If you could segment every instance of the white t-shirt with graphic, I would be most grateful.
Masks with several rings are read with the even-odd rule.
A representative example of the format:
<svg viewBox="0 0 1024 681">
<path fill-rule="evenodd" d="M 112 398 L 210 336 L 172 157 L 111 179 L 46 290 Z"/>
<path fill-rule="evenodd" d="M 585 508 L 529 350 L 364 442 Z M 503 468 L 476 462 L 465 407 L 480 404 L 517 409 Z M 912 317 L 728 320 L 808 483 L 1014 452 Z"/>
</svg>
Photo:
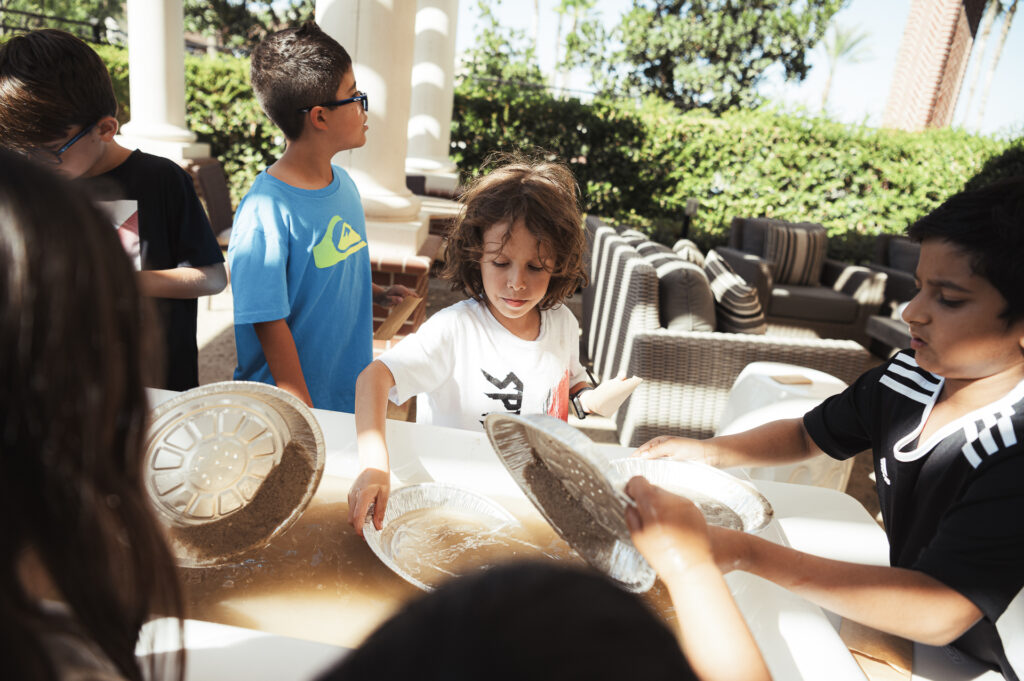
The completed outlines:
<svg viewBox="0 0 1024 681">
<path fill-rule="evenodd" d="M 569 387 L 588 379 L 578 357 L 579 329 L 577 320 L 564 305 L 541 313 L 540 336 L 531 341 L 521 339 L 503 327 L 484 305 L 474 300 L 464 300 L 440 311 L 424 323 L 415 334 L 406 337 L 378 358 L 389 368 L 396 382 L 388 397 L 398 405 L 415 395 L 422 395 L 417 404 L 417 422 L 472 430 L 480 429 L 484 416 L 494 412 L 533 414 L 544 413 L 568 420 Z"/>
</svg>

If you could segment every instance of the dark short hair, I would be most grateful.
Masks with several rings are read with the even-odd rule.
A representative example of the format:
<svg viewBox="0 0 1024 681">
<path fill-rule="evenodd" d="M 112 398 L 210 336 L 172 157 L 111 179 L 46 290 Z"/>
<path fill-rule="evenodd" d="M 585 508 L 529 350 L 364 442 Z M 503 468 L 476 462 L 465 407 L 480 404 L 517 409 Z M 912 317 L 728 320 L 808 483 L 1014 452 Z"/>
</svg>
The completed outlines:
<svg viewBox="0 0 1024 681">
<path fill-rule="evenodd" d="M 289 140 L 298 139 L 303 131 L 305 114 L 300 112 L 302 108 L 335 100 L 342 79 L 352 66 L 352 61 L 345 49 L 314 22 L 310 21 L 297 28 L 289 28 L 270 34 L 252 52 L 250 76 L 253 88 L 263 110 Z"/>
<path fill-rule="evenodd" d="M 579 287 L 587 284 L 585 261 L 586 242 L 579 205 L 579 190 L 573 174 L 563 163 L 516 152 L 490 155 L 483 169 L 491 171 L 477 178 L 463 193 L 460 200 L 464 208 L 449 230 L 446 264 L 441 276 L 451 280 L 453 290 L 460 290 L 476 300 L 483 301 L 485 296 L 479 262 L 484 252 L 483 233 L 499 222 L 508 221 L 510 228 L 521 219 L 526 228 L 555 260 L 547 292 L 538 306 L 542 311 L 562 303 Z"/>
<path fill-rule="evenodd" d="M 322 675 L 318 681 L 345 681 L 371 678 L 464 681 L 486 678 L 495 681 L 531 679 L 540 681 L 570 679 L 619 680 L 628 679 L 687 681 L 696 678 L 672 632 L 635 594 L 627 593 L 600 574 L 550 563 L 512 563 L 449 581 L 434 592 L 411 603 L 384 624 L 334 668 Z"/>
<path fill-rule="evenodd" d="M 936 209 L 912 225 L 908 230 L 910 238 L 918 242 L 934 239 L 946 240 L 968 255 L 973 272 L 989 281 L 1007 301 L 1007 307 L 1001 315 L 1009 324 L 1024 319 L 1024 269 L 1019 262 L 1024 251 L 1024 177 L 1012 177 L 974 190 L 961 192 L 948 199 Z"/>
<path fill-rule="evenodd" d="M 13 37 L 0 46 L 0 144 L 9 149 L 24 150 L 59 139 L 74 125 L 89 126 L 105 116 L 117 116 L 117 104 L 108 70 L 96 52 L 80 39 L 70 33 L 53 29 L 45 29 Z"/>
</svg>

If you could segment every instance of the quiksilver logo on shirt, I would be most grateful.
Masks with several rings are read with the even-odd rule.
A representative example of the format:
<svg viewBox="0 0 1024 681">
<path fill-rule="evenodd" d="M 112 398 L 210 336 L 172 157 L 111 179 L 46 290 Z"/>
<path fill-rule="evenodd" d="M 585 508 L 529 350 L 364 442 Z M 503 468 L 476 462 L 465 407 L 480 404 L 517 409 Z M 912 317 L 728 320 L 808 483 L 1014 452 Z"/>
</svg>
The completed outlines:
<svg viewBox="0 0 1024 681">
<path fill-rule="evenodd" d="M 346 222 L 339 216 L 334 216 L 329 223 L 326 233 L 323 238 L 313 249 L 314 263 L 317 268 L 322 269 L 331 267 L 344 260 L 354 253 L 367 246 L 367 242 Z M 335 228 L 340 221 L 342 223 L 340 233 L 335 241 Z"/>
</svg>

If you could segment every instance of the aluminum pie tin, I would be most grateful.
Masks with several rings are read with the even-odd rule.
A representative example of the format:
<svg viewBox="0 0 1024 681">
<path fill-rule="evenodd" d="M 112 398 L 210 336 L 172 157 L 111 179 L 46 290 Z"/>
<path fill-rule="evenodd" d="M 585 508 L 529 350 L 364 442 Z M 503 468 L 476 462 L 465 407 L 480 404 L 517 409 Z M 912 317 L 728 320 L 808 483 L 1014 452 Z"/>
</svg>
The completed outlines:
<svg viewBox="0 0 1024 681">
<path fill-rule="evenodd" d="M 291 394 L 277 387 L 257 382 L 229 381 L 204 385 L 182 393 L 158 405 L 151 411 L 143 464 L 145 491 L 167 530 L 169 542 L 179 564 L 188 567 L 223 564 L 239 554 L 264 546 L 294 523 L 311 500 L 322 476 L 325 463 L 325 449 L 322 431 L 308 407 Z M 214 541 L 214 530 L 237 522 L 234 532 L 223 532 L 224 542 Z M 275 497 L 274 485 L 280 485 L 290 493 Z M 201 549 L 197 537 L 205 537 Z M 263 489 L 268 478 L 272 488 Z M 280 466 L 287 454 L 286 466 Z"/>
<path fill-rule="evenodd" d="M 478 534 L 486 535 L 489 530 L 522 529 L 521 523 L 503 507 L 488 498 L 454 485 L 433 482 L 409 485 L 394 491 L 389 498 L 381 530 L 376 529 L 369 514 L 363 526 L 364 537 L 371 550 L 387 567 L 408 582 L 425 591 L 430 591 L 438 585 L 436 581 L 457 575 L 449 571 L 450 565 L 442 563 L 445 551 L 475 550 L 480 544 L 473 542 L 448 549 L 437 545 L 443 543 L 444 535 L 458 534 L 464 541 Z M 511 557 L 506 550 L 504 558 Z M 488 567 L 482 563 L 479 568 Z"/>
<path fill-rule="evenodd" d="M 709 524 L 752 533 L 763 530 L 773 518 L 773 510 L 769 502 L 755 486 L 734 476 L 702 463 L 659 459 L 623 458 L 610 461 L 610 466 L 624 486 L 634 475 L 644 477 L 649 482 L 670 492 L 688 498 L 696 504 Z"/>
<path fill-rule="evenodd" d="M 624 482 L 602 457 L 594 453 L 590 439 L 560 419 L 545 415 L 490 414 L 485 419 L 484 425 L 491 442 L 501 461 L 525 494 L 557 533 L 592 566 L 634 592 L 645 592 L 653 586 L 656 576 L 654 571 L 633 545 L 625 521 L 625 508 L 632 502 L 622 491 Z"/>
</svg>

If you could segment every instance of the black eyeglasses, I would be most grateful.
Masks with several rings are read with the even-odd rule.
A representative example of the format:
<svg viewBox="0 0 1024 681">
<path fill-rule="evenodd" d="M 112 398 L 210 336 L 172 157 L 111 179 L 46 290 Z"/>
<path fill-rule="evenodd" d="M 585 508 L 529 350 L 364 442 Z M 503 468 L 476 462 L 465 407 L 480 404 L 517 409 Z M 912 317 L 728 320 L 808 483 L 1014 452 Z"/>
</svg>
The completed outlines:
<svg viewBox="0 0 1024 681">
<path fill-rule="evenodd" d="M 36 160 L 53 165 L 60 165 L 62 162 L 62 155 L 98 124 L 96 122 L 85 127 L 56 151 L 43 148 L 33 148 L 27 154 Z"/>
<path fill-rule="evenodd" d="M 298 112 L 307 113 L 316 106 L 329 107 L 339 106 L 354 102 L 361 102 L 363 107 L 364 111 L 368 111 L 368 96 L 366 92 L 357 91 L 356 95 L 352 97 L 340 100 L 313 105 L 298 109 Z"/>
</svg>

